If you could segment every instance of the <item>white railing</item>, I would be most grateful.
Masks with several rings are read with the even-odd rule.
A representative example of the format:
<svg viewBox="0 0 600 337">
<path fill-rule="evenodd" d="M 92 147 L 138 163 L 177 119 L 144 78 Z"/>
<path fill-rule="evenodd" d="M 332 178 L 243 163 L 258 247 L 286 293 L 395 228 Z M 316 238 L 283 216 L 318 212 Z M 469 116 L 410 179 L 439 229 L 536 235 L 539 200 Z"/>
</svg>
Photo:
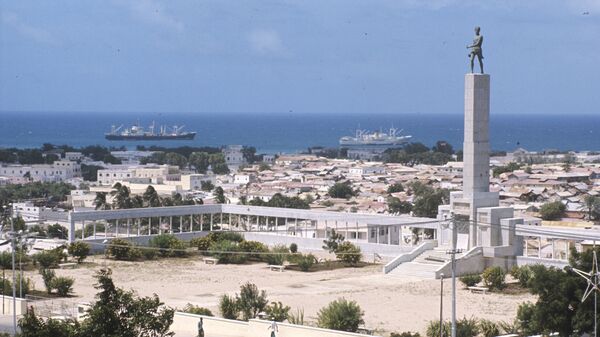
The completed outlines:
<svg viewBox="0 0 600 337">
<path fill-rule="evenodd" d="M 418 256 L 427 250 L 431 250 L 437 246 L 437 241 L 431 240 L 433 241 L 428 241 L 424 242 L 415 248 L 411 252 L 404 254 L 400 255 L 388 263 L 383 267 L 383 273 L 386 274 L 390 272 L 401 264 L 407 262 L 414 260 Z"/>
</svg>

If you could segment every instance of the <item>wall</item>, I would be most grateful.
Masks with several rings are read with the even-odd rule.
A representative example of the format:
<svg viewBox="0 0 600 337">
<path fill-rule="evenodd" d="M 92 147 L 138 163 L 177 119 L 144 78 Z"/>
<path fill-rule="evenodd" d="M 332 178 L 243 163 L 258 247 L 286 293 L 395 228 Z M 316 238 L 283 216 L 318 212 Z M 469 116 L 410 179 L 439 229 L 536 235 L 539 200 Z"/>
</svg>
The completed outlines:
<svg viewBox="0 0 600 337">
<path fill-rule="evenodd" d="M 177 334 L 188 335 L 195 335 L 197 332 L 197 323 L 202 316 L 204 331 L 206 336 L 216 335 L 223 337 L 263 337 L 271 335 L 269 329 L 272 322 L 254 319 L 247 322 L 241 321 L 229 320 L 220 318 L 203 316 L 179 312 L 175 312 L 174 319 L 171 329 Z M 284 323 L 277 323 L 278 330 L 275 335 L 278 337 L 365 337 L 365 335 L 318 328 L 308 326 L 296 325 Z"/>
<path fill-rule="evenodd" d="M 486 265 L 485 259 L 482 254 L 482 247 L 475 247 L 467 252 L 464 256 L 456 259 L 456 276 L 467 275 L 465 274 L 481 273 L 485 269 Z M 447 277 L 452 274 L 452 269 L 451 262 L 448 262 L 438 269 L 435 273 L 437 279 L 441 278 L 441 274 L 443 274 Z"/>
<path fill-rule="evenodd" d="M 414 260 L 418 256 L 424 252 L 432 249 L 437 246 L 437 241 L 427 241 L 418 246 L 410 252 L 399 256 L 395 258 L 383 267 L 384 275 L 390 272 L 401 264 L 407 262 Z"/>
<path fill-rule="evenodd" d="M 272 233 L 247 232 L 243 234 L 246 240 L 258 241 L 270 246 L 278 244 L 283 244 L 288 245 L 295 242 L 301 250 L 316 250 L 323 251 L 323 238 L 305 238 L 294 236 L 277 235 Z M 405 246 L 381 244 L 375 244 L 360 242 L 357 243 L 352 240 L 348 240 L 352 243 L 360 247 L 365 259 L 369 259 L 369 255 L 372 255 L 376 253 L 383 256 L 396 256 L 399 254 L 410 252 L 414 247 L 410 246 Z"/>
<path fill-rule="evenodd" d="M 0 299 L 4 304 L 4 315 L 12 315 L 13 313 L 13 300 L 12 296 L 4 296 L 0 295 Z M 17 315 L 22 315 L 26 312 L 27 306 L 27 301 L 24 299 L 17 298 L 16 301 L 16 311 Z M 0 311 L 0 315 L 1 317 L 1 313 Z"/>
</svg>

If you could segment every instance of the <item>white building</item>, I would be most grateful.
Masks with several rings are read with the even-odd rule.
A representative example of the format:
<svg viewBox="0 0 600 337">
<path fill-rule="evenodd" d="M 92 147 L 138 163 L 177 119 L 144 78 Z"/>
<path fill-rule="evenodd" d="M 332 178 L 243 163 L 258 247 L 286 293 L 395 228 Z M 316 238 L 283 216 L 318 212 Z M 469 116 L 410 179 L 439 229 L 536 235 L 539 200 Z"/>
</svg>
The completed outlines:
<svg viewBox="0 0 600 337">
<path fill-rule="evenodd" d="M 374 175 L 379 175 L 386 174 L 386 171 L 384 167 L 378 166 L 365 166 L 363 167 L 353 167 L 349 169 L 349 175 L 355 176 Z"/>
<path fill-rule="evenodd" d="M 256 181 L 256 179 L 255 175 L 249 174 L 235 174 L 234 177 L 234 184 L 241 185 L 243 185 Z"/>
<path fill-rule="evenodd" d="M 229 145 L 223 149 L 222 152 L 225 158 L 226 164 L 229 166 L 238 166 L 243 164 L 246 163 L 245 159 L 242 152 L 243 146 L 241 145 Z"/>
<path fill-rule="evenodd" d="M 100 185 L 109 185 L 111 186 L 120 181 L 125 181 L 133 177 L 135 170 L 130 168 L 117 167 L 113 168 L 101 169 L 97 171 L 97 180 Z"/>
<path fill-rule="evenodd" d="M 139 164 L 142 159 L 145 158 L 149 157 L 155 152 L 151 151 L 111 151 L 111 155 L 119 159 L 124 163 L 129 164 Z"/>
<path fill-rule="evenodd" d="M 65 152 L 65 160 L 77 162 L 77 161 L 81 161 L 83 158 L 84 157 L 82 153 L 78 152 Z"/>
<path fill-rule="evenodd" d="M 10 165 L 0 166 L 0 176 L 11 178 L 21 178 L 26 177 L 34 181 L 51 182 L 66 181 L 66 180 L 81 176 L 81 165 L 75 162 L 64 160 L 56 161 L 52 164 L 37 164 L 29 166 L 19 165 Z"/>
<path fill-rule="evenodd" d="M 181 188 L 184 190 L 200 190 L 203 182 L 208 181 L 214 184 L 214 176 L 199 174 L 190 174 L 186 175 L 181 175 Z"/>
</svg>

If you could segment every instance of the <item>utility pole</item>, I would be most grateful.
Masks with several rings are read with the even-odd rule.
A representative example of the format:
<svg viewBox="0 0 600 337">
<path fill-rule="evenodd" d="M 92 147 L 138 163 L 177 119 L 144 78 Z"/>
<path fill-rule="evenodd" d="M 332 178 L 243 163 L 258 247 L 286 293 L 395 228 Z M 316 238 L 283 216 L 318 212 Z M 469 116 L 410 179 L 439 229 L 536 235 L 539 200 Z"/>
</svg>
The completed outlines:
<svg viewBox="0 0 600 337">
<path fill-rule="evenodd" d="M 452 227 L 452 249 L 446 252 L 446 253 L 451 255 L 451 268 L 452 290 L 452 298 L 451 329 L 451 337 L 456 337 L 456 254 L 462 253 L 462 249 L 457 249 L 458 223 L 458 222 L 453 213 L 450 220 Z"/>
<path fill-rule="evenodd" d="M 444 337 L 443 330 L 443 285 L 444 276 L 443 272 L 440 276 L 440 326 L 440 337 Z"/>
<path fill-rule="evenodd" d="M 12 286 L 13 296 L 13 330 L 15 336 L 17 334 L 16 311 L 16 283 L 15 260 L 15 253 L 16 247 L 15 243 L 14 220 L 11 212 L 11 234 L 12 256 L 12 266 L 13 282 Z"/>
</svg>

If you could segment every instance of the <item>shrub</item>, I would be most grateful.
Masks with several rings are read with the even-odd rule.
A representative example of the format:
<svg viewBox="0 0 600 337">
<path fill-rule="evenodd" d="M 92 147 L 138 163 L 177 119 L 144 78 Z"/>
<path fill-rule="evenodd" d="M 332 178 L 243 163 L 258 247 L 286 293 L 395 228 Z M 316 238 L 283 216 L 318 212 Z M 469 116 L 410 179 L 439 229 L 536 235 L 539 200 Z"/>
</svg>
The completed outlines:
<svg viewBox="0 0 600 337">
<path fill-rule="evenodd" d="M 351 332 L 357 332 L 359 324 L 364 324 L 363 316 L 364 314 L 359 305 L 354 301 L 348 301 L 343 298 L 341 298 L 330 303 L 325 307 L 319 310 L 318 315 L 318 326 L 322 328 L 344 331 Z"/>
<path fill-rule="evenodd" d="M 498 324 L 489 320 L 485 319 L 481 319 L 479 322 L 479 329 L 484 337 L 493 337 L 501 335 L 500 330 Z"/>
<path fill-rule="evenodd" d="M 460 282 L 462 282 L 465 286 L 466 287 L 471 287 L 476 285 L 482 281 L 482 279 L 481 275 L 477 274 L 468 274 L 470 275 L 465 275 L 459 278 Z"/>
<path fill-rule="evenodd" d="M 199 237 L 192 239 L 189 243 L 191 247 L 194 247 L 203 252 L 204 255 L 209 248 L 213 241 L 207 236 L 203 237 Z"/>
<path fill-rule="evenodd" d="M 530 266 L 523 266 L 521 267 L 517 266 L 513 266 L 513 267 L 510 272 L 511 276 L 519 281 L 519 285 L 523 287 L 527 287 L 529 282 L 533 277 L 534 275 L 532 270 Z"/>
<path fill-rule="evenodd" d="M 464 317 L 461 319 L 457 320 L 456 325 L 456 337 L 471 337 L 479 335 L 479 327 L 477 319 Z"/>
<path fill-rule="evenodd" d="M 117 260 L 131 260 L 132 255 L 131 250 L 133 249 L 133 245 L 130 241 L 116 238 L 111 240 L 109 245 L 107 249 L 107 255 Z"/>
<path fill-rule="evenodd" d="M 494 267 L 490 267 L 484 270 L 482 277 L 484 282 L 486 286 L 490 287 L 490 289 L 496 289 L 500 290 L 504 288 L 506 284 L 505 281 L 505 271 L 500 267 L 496 266 Z"/>
<path fill-rule="evenodd" d="M 337 259 L 342 262 L 347 264 L 354 265 L 361 261 L 362 257 L 361 251 L 359 247 L 347 241 L 343 241 L 345 242 L 340 243 L 337 248 L 335 252 Z"/>
<path fill-rule="evenodd" d="M 440 326 L 440 321 L 438 320 L 432 320 L 428 322 L 426 330 L 426 336 L 429 337 L 439 337 L 440 335 L 440 329 L 442 329 L 442 332 L 444 336 L 450 336 L 451 334 L 451 323 L 448 321 L 443 322 L 442 326 Z"/>
<path fill-rule="evenodd" d="M 37 253 L 33 257 L 34 261 L 40 266 L 40 269 L 56 268 L 63 258 L 64 254 L 61 247 L 51 250 L 47 250 Z"/>
<path fill-rule="evenodd" d="M 149 242 L 149 246 L 152 247 L 159 248 L 158 253 L 162 257 L 183 257 L 187 256 L 187 252 L 185 250 L 185 244 L 175 236 L 171 234 L 161 234 L 152 238 Z"/>
<path fill-rule="evenodd" d="M 48 294 L 52 293 L 53 287 L 53 281 L 56 276 L 55 272 L 53 270 L 47 269 L 41 269 L 40 272 L 41 275 L 46 289 Z"/>
<path fill-rule="evenodd" d="M 255 260 L 262 260 L 264 256 L 260 253 L 265 253 L 269 251 L 268 247 L 262 243 L 257 241 L 243 241 L 238 244 L 240 251 L 247 252 L 247 258 Z"/>
<path fill-rule="evenodd" d="M 557 220 L 561 218 L 564 214 L 566 210 L 566 206 L 560 201 L 556 201 L 554 202 L 550 202 L 542 205 L 539 212 L 543 220 Z"/>
<path fill-rule="evenodd" d="M 288 314 L 288 322 L 292 324 L 299 325 L 304 325 L 304 310 L 302 309 L 298 309 L 297 308 L 296 313 L 292 313 Z"/>
<path fill-rule="evenodd" d="M 54 290 L 55 288 L 59 296 L 65 297 L 69 295 L 72 291 L 73 290 L 72 288 L 74 283 L 74 279 L 69 277 L 56 277 L 51 281 L 51 285 Z"/>
<path fill-rule="evenodd" d="M 421 335 L 417 332 L 408 332 L 396 333 L 392 332 L 390 335 L 390 337 L 421 337 Z"/>
<path fill-rule="evenodd" d="M 76 258 L 77 262 L 80 263 L 89 255 L 90 251 L 90 245 L 84 242 L 80 241 L 76 241 L 69 245 L 68 250 L 69 254 Z"/>
<path fill-rule="evenodd" d="M 297 253 L 298 251 L 298 247 L 296 243 L 292 243 L 291 245 L 290 243 L 289 251 L 292 253 Z"/>
<path fill-rule="evenodd" d="M 238 297 L 236 294 L 236 299 L 237 307 L 242 315 L 242 319 L 246 321 L 250 319 L 254 318 L 262 311 L 264 311 L 268 303 L 266 292 L 264 290 L 260 291 L 256 285 L 248 282 L 240 287 L 240 293 Z"/>
<path fill-rule="evenodd" d="M 287 255 L 289 252 L 288 247 L 284 245 L 277 245 L 273 247 L 272 247 L 270 251 L 270 254 L 265 255 L 265 259 L 268 264 L 271 265 L 283 265 L 286 260 Z"/>
<path fill-rule="evenodd" d="M 247 255 L 241 251 L 237 243 L 230 241 L 218 241 L 212 243 L 210 247 L 209 251 L 212 251 L 211 255 L 218 259 L 218 262 L 222 264 L 241 264 L 245 263 L 247 259 Z"/>
<path fill-rule="evenodd" d="M 207 236 L 212 242 L 223 241 L 241 242 L 245 240 L 244 239 L 242 235 L 238 233 L 234 232 L 228 232 L 222 231 L 224 232 L 210 232 Z"/>
<path fill-rule="evenodd" d="M 285 306 L 280 302 L 270 302 L 272 303 L 265 308 L 265 312 L 267 315 L 267 319 L 271 321 L 282 322 L 288 319 L 290 308 L 289 306 Z"/>
<path fill-rule="evenodd" d="M 142 257 L 147 260 L 152 260 L 156 259 L 158 255 L 158 251 L 154 249 L 148 249 L 133 248 L 130 252 L 130 260 L 136 260 L 142 258 Z"/>
<path fill-rule="evenodd" d="M 28 278 L 24 278 L 22 283 L 21 280 L 20 275 L 17 275 L 15 284 L 16 290 L 16 294 L 18 297 L 22 293 L 23 297 L 30 293 L 32 286 L 31 280 Z M 6 279 L 1 279 L 0 277 L 1 289 L 0 294 L 5 295 L 12 296 L 12 284 L 10 280 Z M 21 292 L 21 283 L 23 288 Z"/>
<path fill-rule="evenodd" d="M 323 249 L 328 251 L 330 253 L 334 253 L 337 249 L 340 243 L 341 244 L 344 240 L 344 236 L 338 233 L 334 230 L 333 229 L 329 237 L 325 240 L 323 240 L 324 245 L 322 247 Z"/>
<path fill-rule="evenodd" d="M 208 309 L 203 307 L 193 305 L 189 303 L 181 310 L 184 312 L 199 315 L 209 316 L 213 316 L 212 312 Z"/>
<path fill-rule="evenodd" d="M 295 258 L 298 265 L 301 270 L 305 272 L 309 271 L 316 261 L 316 257 L 315 256 L 311 254 L 306 254 L 308 255 L 299 255 Z"/>
<path fill-rule="evenodd" d="M 219 309 L 221 313 L 221 316 L 226 319 L 237 319 L 238 317 L 238 311 L 239 313 L 237 302 L 235 298 L 227 295 L 223 295 L 220 299 L 219 305 Z"/>
</svg>

